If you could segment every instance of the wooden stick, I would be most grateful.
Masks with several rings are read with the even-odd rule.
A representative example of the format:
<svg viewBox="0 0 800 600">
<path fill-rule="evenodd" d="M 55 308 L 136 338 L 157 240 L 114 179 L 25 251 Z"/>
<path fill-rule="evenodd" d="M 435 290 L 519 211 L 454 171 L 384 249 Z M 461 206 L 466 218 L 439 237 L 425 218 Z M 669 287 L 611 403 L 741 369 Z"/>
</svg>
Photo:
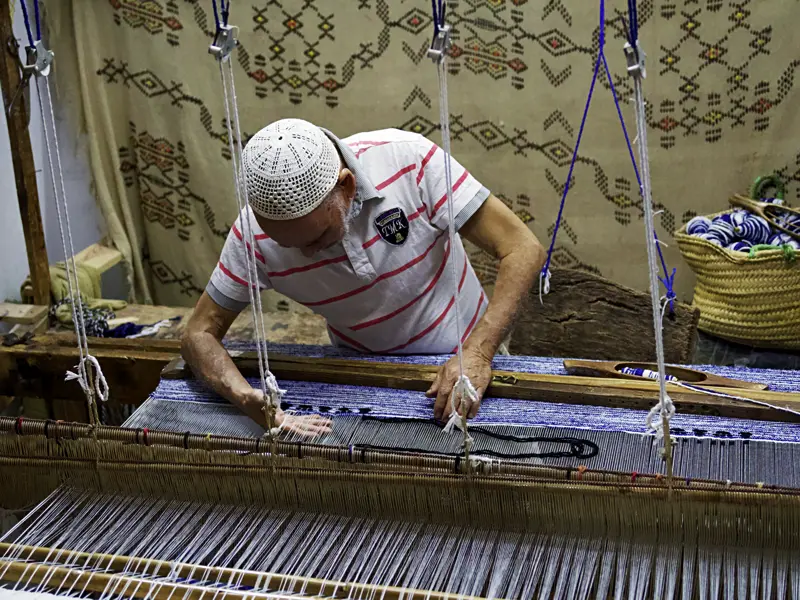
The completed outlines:
<svg viewBox="0 0 800 600">
<path fill-rule="evenodd" d="M 16 186 L 33 292 L 33 302 L 40 305 L 50 305 L 50 287 L 49 266 L 40 209 L 36 178 L 36 170 L 28 128 L 29 116 L 26 112 L 24 94 L 19 94 L 11 111 L 7 116 L 7 124 Z M 13 53 L 17 50 L 14 35 L 9 3 L 0 1 L 0 86 L 3 92 L 3 107 L 6 112 L 21 82 L 21 75 Z"/>
<path fill-rule="evenodd" d="M 384 600 L 399 600 L 403 598 L 415 598 L 421 600 L 480 600 L 476 597 L 425 590 L 410 589 L 393 586 L 353 583 L 299 576 L 228 568 L 116 555 L 80 552 L 64 549 L 0 543 L 0 554 L 17 561 L 21 559 L 78 564 L 83 568 L 100 568 L 108 570 L 124 571 L 129 575 L 132 569 L 151 577 L 167 577 L 193 579 L 203 581 L 225 582 L 256 588 L 264 586 L 293 594 L 302 594 L 304 598 L 308 596 L 326 598 L 350 598 L 356 595 L 360 597 L 374 597 L 378 595 Z M 246 597 L 251 593 L 231 592 Z M 197 589 L 197 586 L 184 586 L 182 588 Z M 112 578 L 116 574 L 106 574 Z M 45 567 L 45 571 L 49 571 L 50 567 Z M 225 590 L 225 596 L 231 593 Z M 258 596 L 265 593 L 253 593 Z"/>
</svg>

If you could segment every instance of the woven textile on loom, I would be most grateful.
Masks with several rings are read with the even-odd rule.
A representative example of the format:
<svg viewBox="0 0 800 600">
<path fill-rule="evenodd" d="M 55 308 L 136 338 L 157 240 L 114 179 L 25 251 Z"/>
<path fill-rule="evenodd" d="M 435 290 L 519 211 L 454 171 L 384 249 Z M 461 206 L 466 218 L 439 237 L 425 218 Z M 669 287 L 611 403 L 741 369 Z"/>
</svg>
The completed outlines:
<svg viewBox="0 0 800 600">
<path fill-rule="evenodd" d="M 486 398 L 477 417 L 470 421 L 477 454 L 521 460 L 554 466 L 646 473 L 663 472 L 663 460 L 645 424 L 646 411 L 641 410 L 499 398 Z M 317 413 L 333 417 L 333 432 L 316 442 L 329 445 L 379 447 L 432 452 L 454 455 L 460 451 L 461 436 L 444 434 L 432 421 L 432 401 L 419 392 L 384 388 L 281 380 L 281 386 L 287 390 L 284 407 L 302 414 Z M 675 475 L 682 477 L 800 487 L 800 471 L 793 466 L 800 463 L 800 424 L 679 413 L 671 420 L 672 432 L 679 439 L 675 449 Z M 164 380 L 149 398 L 124 425 L 128 427 L 197 432 L 239 436 L 260 436 L 264 431 L 240 411 L 194 380 Z M 800 392 L 800 380 L 795 372 L 724 367 L 700 366 L 703 370 L 719 375 L 768 384 L 773 391 Z M 494 369 L 543 374 L 566 375 L 562 359 L 519 356 L 496 356 Z M 568 449 L 563 442 L 525 441 L 529 438 L 572 438 L 590 441 L 598 446 L 597 455 L 590 458 L 558 457 L 537 458 L 531 455 L 562 452 Z M 343 352 L 326 347 L 272 345 L 274 353 L 310 357 L 341 357 Z M 446 360 L 447 356 L 359 357 L 365 361 L 436 365 Z M 246 351 L 252 348 L 242 344 L 229 346 L 230 351 Z"/>
</svg>

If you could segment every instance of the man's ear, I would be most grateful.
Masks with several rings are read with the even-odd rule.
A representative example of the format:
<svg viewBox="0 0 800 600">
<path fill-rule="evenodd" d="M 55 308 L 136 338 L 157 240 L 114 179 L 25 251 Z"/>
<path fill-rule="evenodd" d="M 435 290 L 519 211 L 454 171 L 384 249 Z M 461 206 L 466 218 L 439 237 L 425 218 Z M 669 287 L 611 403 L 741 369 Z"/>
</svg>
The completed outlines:
<svg viewBox="0 0 800 600">
<path fill-rule="evenodd" d="M 347 200 L 351 202 L 354 198 L 356 193 L 356 179 L 354 174 L 347 168 L 343 168 L 340 172 L 338 180 L 338 185 L 344 190 Z"/>
</svg>

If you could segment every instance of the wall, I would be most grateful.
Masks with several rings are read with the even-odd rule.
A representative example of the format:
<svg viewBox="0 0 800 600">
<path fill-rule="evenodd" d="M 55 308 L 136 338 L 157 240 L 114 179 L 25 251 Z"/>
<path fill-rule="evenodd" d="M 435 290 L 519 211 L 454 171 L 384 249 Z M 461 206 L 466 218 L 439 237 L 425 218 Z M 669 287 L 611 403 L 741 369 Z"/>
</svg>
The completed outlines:
<svg viewBox="0 0 800 600">
<path fill-rule="evenodd" d="M 75 252 L 100 240 L 105 233 L 104 223 L 91 192 L 91 179 L 86 156 L 85 142 L 63 118 L 62 109 L 57 103 L 55 109 L 59 144 Z M 0 110 L 0 222 L 2 229 L 0 236 L 0 256 L 4 260 L 0 273 L 0 300 L 20 300 L 20 287 L 29 272 L 17 198 L 5 112 Z M 30 134 L 36 168 L 41 210 L 50 264 L 64 259 L 54 202 L 52 185 L 46 158 L 46 150 L 36 88 L 32 86 L 30 94 L 31 109 Z M 14 32 L 21 45 L 27 45 L 22 13 L 18 6 L 14 13 Z M 121 279 L 112 275 L 111 290 L 116 296 L 120 293 Z M 104 277 L 104 292 L 108 286 Z"/>
</svg>

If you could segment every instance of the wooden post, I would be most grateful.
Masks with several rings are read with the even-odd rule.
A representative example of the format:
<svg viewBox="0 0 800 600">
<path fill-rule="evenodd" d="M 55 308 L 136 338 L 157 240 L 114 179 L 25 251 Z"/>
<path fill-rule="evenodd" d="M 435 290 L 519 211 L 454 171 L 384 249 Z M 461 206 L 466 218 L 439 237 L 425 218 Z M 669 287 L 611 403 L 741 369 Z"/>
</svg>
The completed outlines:
<svg viewBox="0 0 800 600">
<path fill-rule="evenodd" d="M 36 305 L 50 305 L 50 290 L 49 265 L 45 243 L 44 229 L 42 223 L 36 179 L 36 171 L 28 128 L 24 98 L 21 94 L 17 99 L 10 114 L 6 111 L 21 81 L 19 69 L 12 52 L 16 45 L 10 45 L 14 37 L 9 2 L 5 0 L 0 0 L 0 85 L 3 95 L 3 107 L 7 114 L 7 123 L 16 185 L 33 291 L 33 300 Z"/>
</svg>

